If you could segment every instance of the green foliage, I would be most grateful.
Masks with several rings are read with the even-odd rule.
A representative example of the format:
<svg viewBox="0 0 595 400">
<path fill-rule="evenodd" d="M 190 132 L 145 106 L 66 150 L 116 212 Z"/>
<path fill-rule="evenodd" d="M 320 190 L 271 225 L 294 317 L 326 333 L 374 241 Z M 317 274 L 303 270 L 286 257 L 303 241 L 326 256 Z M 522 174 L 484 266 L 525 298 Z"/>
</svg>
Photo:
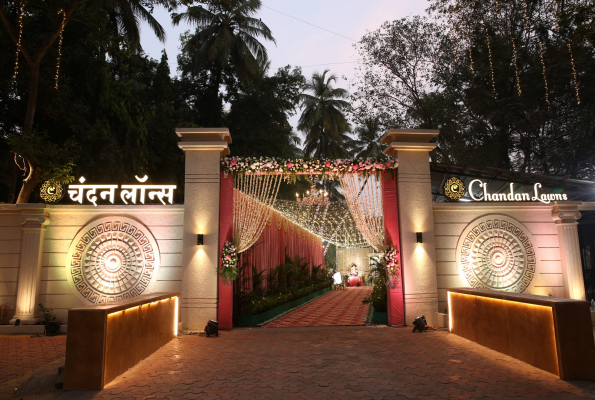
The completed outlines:
<svg viewBox="0 0 595 400">
<path fill-rule="evenodd" d="M 344 89 L 334 87 L 333 83 L 337 81 L 337 76 L 332 74 L 327 77 L 329 70 L 325 70 L 322 75 L 315 72 L 310 80 L 305 84 L 304 89 L 312 93 L 302 93 L 300 97 L 301 102 L 300 106 L 303 110 L 299 120 L 298 129 L 306 134 L 304 154 L 317 158 L 343 158 L 348 156 L 343 144 L 350 139 L 347 133 L 352 129 L 343 112 L 349 107 L 349 103 L 344 99 L 348 99 L 348 92 Z"/>
<path fill-rule="evenodd" d="M 433 161 L 482 167 L 493 167 L 585 179 L 595 177 L 595 126 L 592 121 L 595 114 L 595 62 L 593 18 L 595 14 L 595 4 L 577 0 L 559 2 L 552 0 L 470 1 L 432 0 L 430 18 L 414 17 L 384 23 L 380 29 L 366 33 L 357 46 L 363 65 L 358 72 L 356 90 L 351 99 L 355 106 L 350 117 L 361 126 L 368 119 L 377 119 L 384 130 L 391 127 L 440 129 L 441 133 L 436 139 L 438 147 L 431 155 Z M 577 72 L 575 82 L 572 59 Z"/>
<path fill-rule="evenodd" d="M 386 267 L 384 263 L 375 261 L 375 265 L 370 271 L 370 277 L 374 284 L 374 287 L 370 296 L 362 301 L 363 304 L 372 304 L 376 312 L 387 312 L 387 299 L 388 293 L 386 277 Z"/>
<path fill-rule="evenodd" d="M 38 309 L 41 314 L 41 322 L 44 326 L 45 325 L 51 322 L 56 322 L 57 320 L 55 314 L 53 313 L 53 309 L 47 308 L 44 307 L 42 303 L 38 303 Z"/>
<path fill-rule="evenodd" d="M 7 303 L 3 303 L 5 304 L 0 305 L 0 325 L 8 325 L 10 321 L 13 317 L 14 315 L 14 311 L 15 311 L 12 305 Z"/>
<path fill-rule="evenodd" d="M 263 68 L 252 80 L 249 84 L 228 88 L 228 98 L 231 108 L 225 119 L 225 123 L 228 127 L 233 138 L 233 156 L 259 156 L 264 155 L 272 157 L 293 158 L 302 155 L 299 147 L 301 140 L 293 131 L 288 119 L 294 114 L 299 101 L 298 97 L 305 81 L 300 68 L 295 68 L 291 70 L 290 66 L 278 69 L 274 75 L 266 76 L 267 69 Z"/>
<path fill-rule="evenodd" d="M 253 315 L 262 313 L 280 305 L 284 304 L 330 286 L 332 280 L 326 275 L 326 271 L 321 265 L 313 266 L 304 258 L 298 255 L 293 257 L 285 256 L 285 262 L 270 270 L 258 272 L 258 268 L 250 263 L 251 255 L 248 249 L 244 254 L 242 264 L 239 269 L 240 275 L 234 291 L 234 304 L 235 312 L 244 315 Z M 247 274 L 248 270 L 252 272 L 250 278 Z M 266 281 L 266 287 L 262 286 Z"/>
</svg>

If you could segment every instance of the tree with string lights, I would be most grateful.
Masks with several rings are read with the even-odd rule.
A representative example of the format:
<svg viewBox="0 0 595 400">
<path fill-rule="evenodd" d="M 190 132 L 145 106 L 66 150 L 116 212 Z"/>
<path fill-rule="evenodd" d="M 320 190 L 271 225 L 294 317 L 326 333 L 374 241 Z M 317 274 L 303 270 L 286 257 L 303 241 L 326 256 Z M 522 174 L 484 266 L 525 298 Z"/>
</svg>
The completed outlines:
<svg viewBox="0 0 595 400">
<path fill-rule="evenodd" d="M 64 149 L 48 140 L 46 133 L 36 130 L 35 117 L 38 106 L 38 95 L 41 85 L 50 85 L 55 90 L 59 90 L 60 70 L 64 32 L 71 23 L 96 24 L 103 19 L 103 25 L 95 26 L 125 37 L 130 48 L 134 51 L 140 50 L 140 20 L 146 21 L 159 39 L 163 41 L 165 36 L 164 30 L 151 14 L 153 6 L 160 4 L 170 8 L 175 7 L 177 2 L 170 0 L 113 0 L 109 1 L 89 0 L 12 1 L 3 0 L 0 9 L 1 26 L 15 45 L 15 59 L 12 90 L 12 97 L 16 99 L 26 99 L 22 125 L 2 133 L 9 142 L 13 150 L 24 158 L 26 175 L 16 203 L 26 203 L 40 179 L 53 179 L 67 183 L 72 177 L 72 160 L 64 156 Z M 50 59 L 45 56 L 56 46 L 57 58 Z M 52 77 L 48 80 L 46 64 L 50 64 Z M 28 68 L 23 72 L 22 63 Z M 20 84 L 23 79 L 28 81 Z"/>
</svg>

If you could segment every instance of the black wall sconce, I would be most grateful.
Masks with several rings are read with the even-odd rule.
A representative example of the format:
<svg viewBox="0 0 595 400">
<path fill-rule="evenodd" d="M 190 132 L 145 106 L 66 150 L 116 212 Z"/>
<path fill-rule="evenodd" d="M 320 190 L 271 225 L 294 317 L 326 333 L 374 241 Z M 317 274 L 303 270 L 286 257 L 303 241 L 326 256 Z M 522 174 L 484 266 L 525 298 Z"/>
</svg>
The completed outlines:
<svg viewBox="0 0 595 400">
<path fill-rule="evenodd" d="M 422 234 L 422 232 L 416 232 L 417 243 L 423 243 Z"/>
<path fill-rule="evenodd" d="M 197 234 L 197 245 L 202 246 L 200 245 L 204 245 L 204 235 L 202 234 Z"/>
</svg>

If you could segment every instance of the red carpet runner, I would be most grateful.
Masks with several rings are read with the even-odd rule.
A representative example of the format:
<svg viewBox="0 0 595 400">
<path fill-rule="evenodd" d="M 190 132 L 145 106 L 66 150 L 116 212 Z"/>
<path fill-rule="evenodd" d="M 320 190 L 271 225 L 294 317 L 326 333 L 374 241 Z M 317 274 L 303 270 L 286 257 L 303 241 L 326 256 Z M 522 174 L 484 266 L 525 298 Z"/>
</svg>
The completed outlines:
<svg viewBox="0 0 595 400">
<path fill-rule="evenodd" d="M 365 287 L 352 287 L 341 290 L 334 291 L 321 297 L 298 309 L 289 313 L 274 321 L 266 325 L 268 327 L 294 327 L 317 326 L 334 326 L 365 325 L 365 321 L 368 311 L 370 305 L 360 303 L 362 299 L 369 297 L 373 288 L 370 285 Z"/>
</svg>

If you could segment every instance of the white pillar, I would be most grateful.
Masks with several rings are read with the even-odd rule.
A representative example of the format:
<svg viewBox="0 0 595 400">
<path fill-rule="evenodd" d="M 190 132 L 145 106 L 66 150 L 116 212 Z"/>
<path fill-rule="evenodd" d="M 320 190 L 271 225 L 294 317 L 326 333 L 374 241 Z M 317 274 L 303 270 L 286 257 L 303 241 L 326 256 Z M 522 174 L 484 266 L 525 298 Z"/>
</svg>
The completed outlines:
<svg viewBox="0 0 595 400">
<path fill-rule="evenodd" d="M 37 322 L 36 318 L 38 298 L 40 283 L 40 277 L 41 265 L 45 227 L 49 222 L 49 217 L 45 211 L 45 205 L 23 204 L 16 204 L 17 208 L 21 208 L 21 216 L 18 221 L 23 225 L 22 232 L 20 255 L 20 259 L 15 316 L 10 322 L 12 325 L 18 318 L 21 324 L 33 324 Z"/>
<path fill-rule="evenodd" d="M 586 300 L 579 241 L 577 226 L 581 215 L 576 205 L 562 205 L 553 207 L 553 217 L 557 225 L 561 262 L 562 266 L 564 290 L 564 294 L 566 298 L 578 300 Z"/>
<path fill-rule="evenodd" d="M 399 212 L 399 217 L 405 317 L 405 323 L 410 325 L 417 316 L 424 315 L 429 325 L 438 325 L 438 298 L 436 273 L 434 227 L 429 162 L 429 152 L 435 148 L 436 144 L 428 142 L 440 132 L 436 130 L 423 130 L 395 129 L 389 131 L 380 141 L 389 145 L 385 153 L 398 159 L 397 180 L 397 197 Z M 422 232 L 422 243 L 417 243 L 416 232 Z"/>
<path fill-rule="evenodd" d="M 232 143 L 228 128 L 178 128 L 175 133 L 182 139 L 178 146 L 185 152 L 184 224 L 182 285 L 180 300 L 182 325 L 183 329 L 202 330 L 210 319 L 217 320 L 218 261 L 220 194 L 220 161 L 222 156 L 229 154 L 228 143 Z M 197 234 L 204 234 L 204 245 L 197 246 Z"/>
</svg>

